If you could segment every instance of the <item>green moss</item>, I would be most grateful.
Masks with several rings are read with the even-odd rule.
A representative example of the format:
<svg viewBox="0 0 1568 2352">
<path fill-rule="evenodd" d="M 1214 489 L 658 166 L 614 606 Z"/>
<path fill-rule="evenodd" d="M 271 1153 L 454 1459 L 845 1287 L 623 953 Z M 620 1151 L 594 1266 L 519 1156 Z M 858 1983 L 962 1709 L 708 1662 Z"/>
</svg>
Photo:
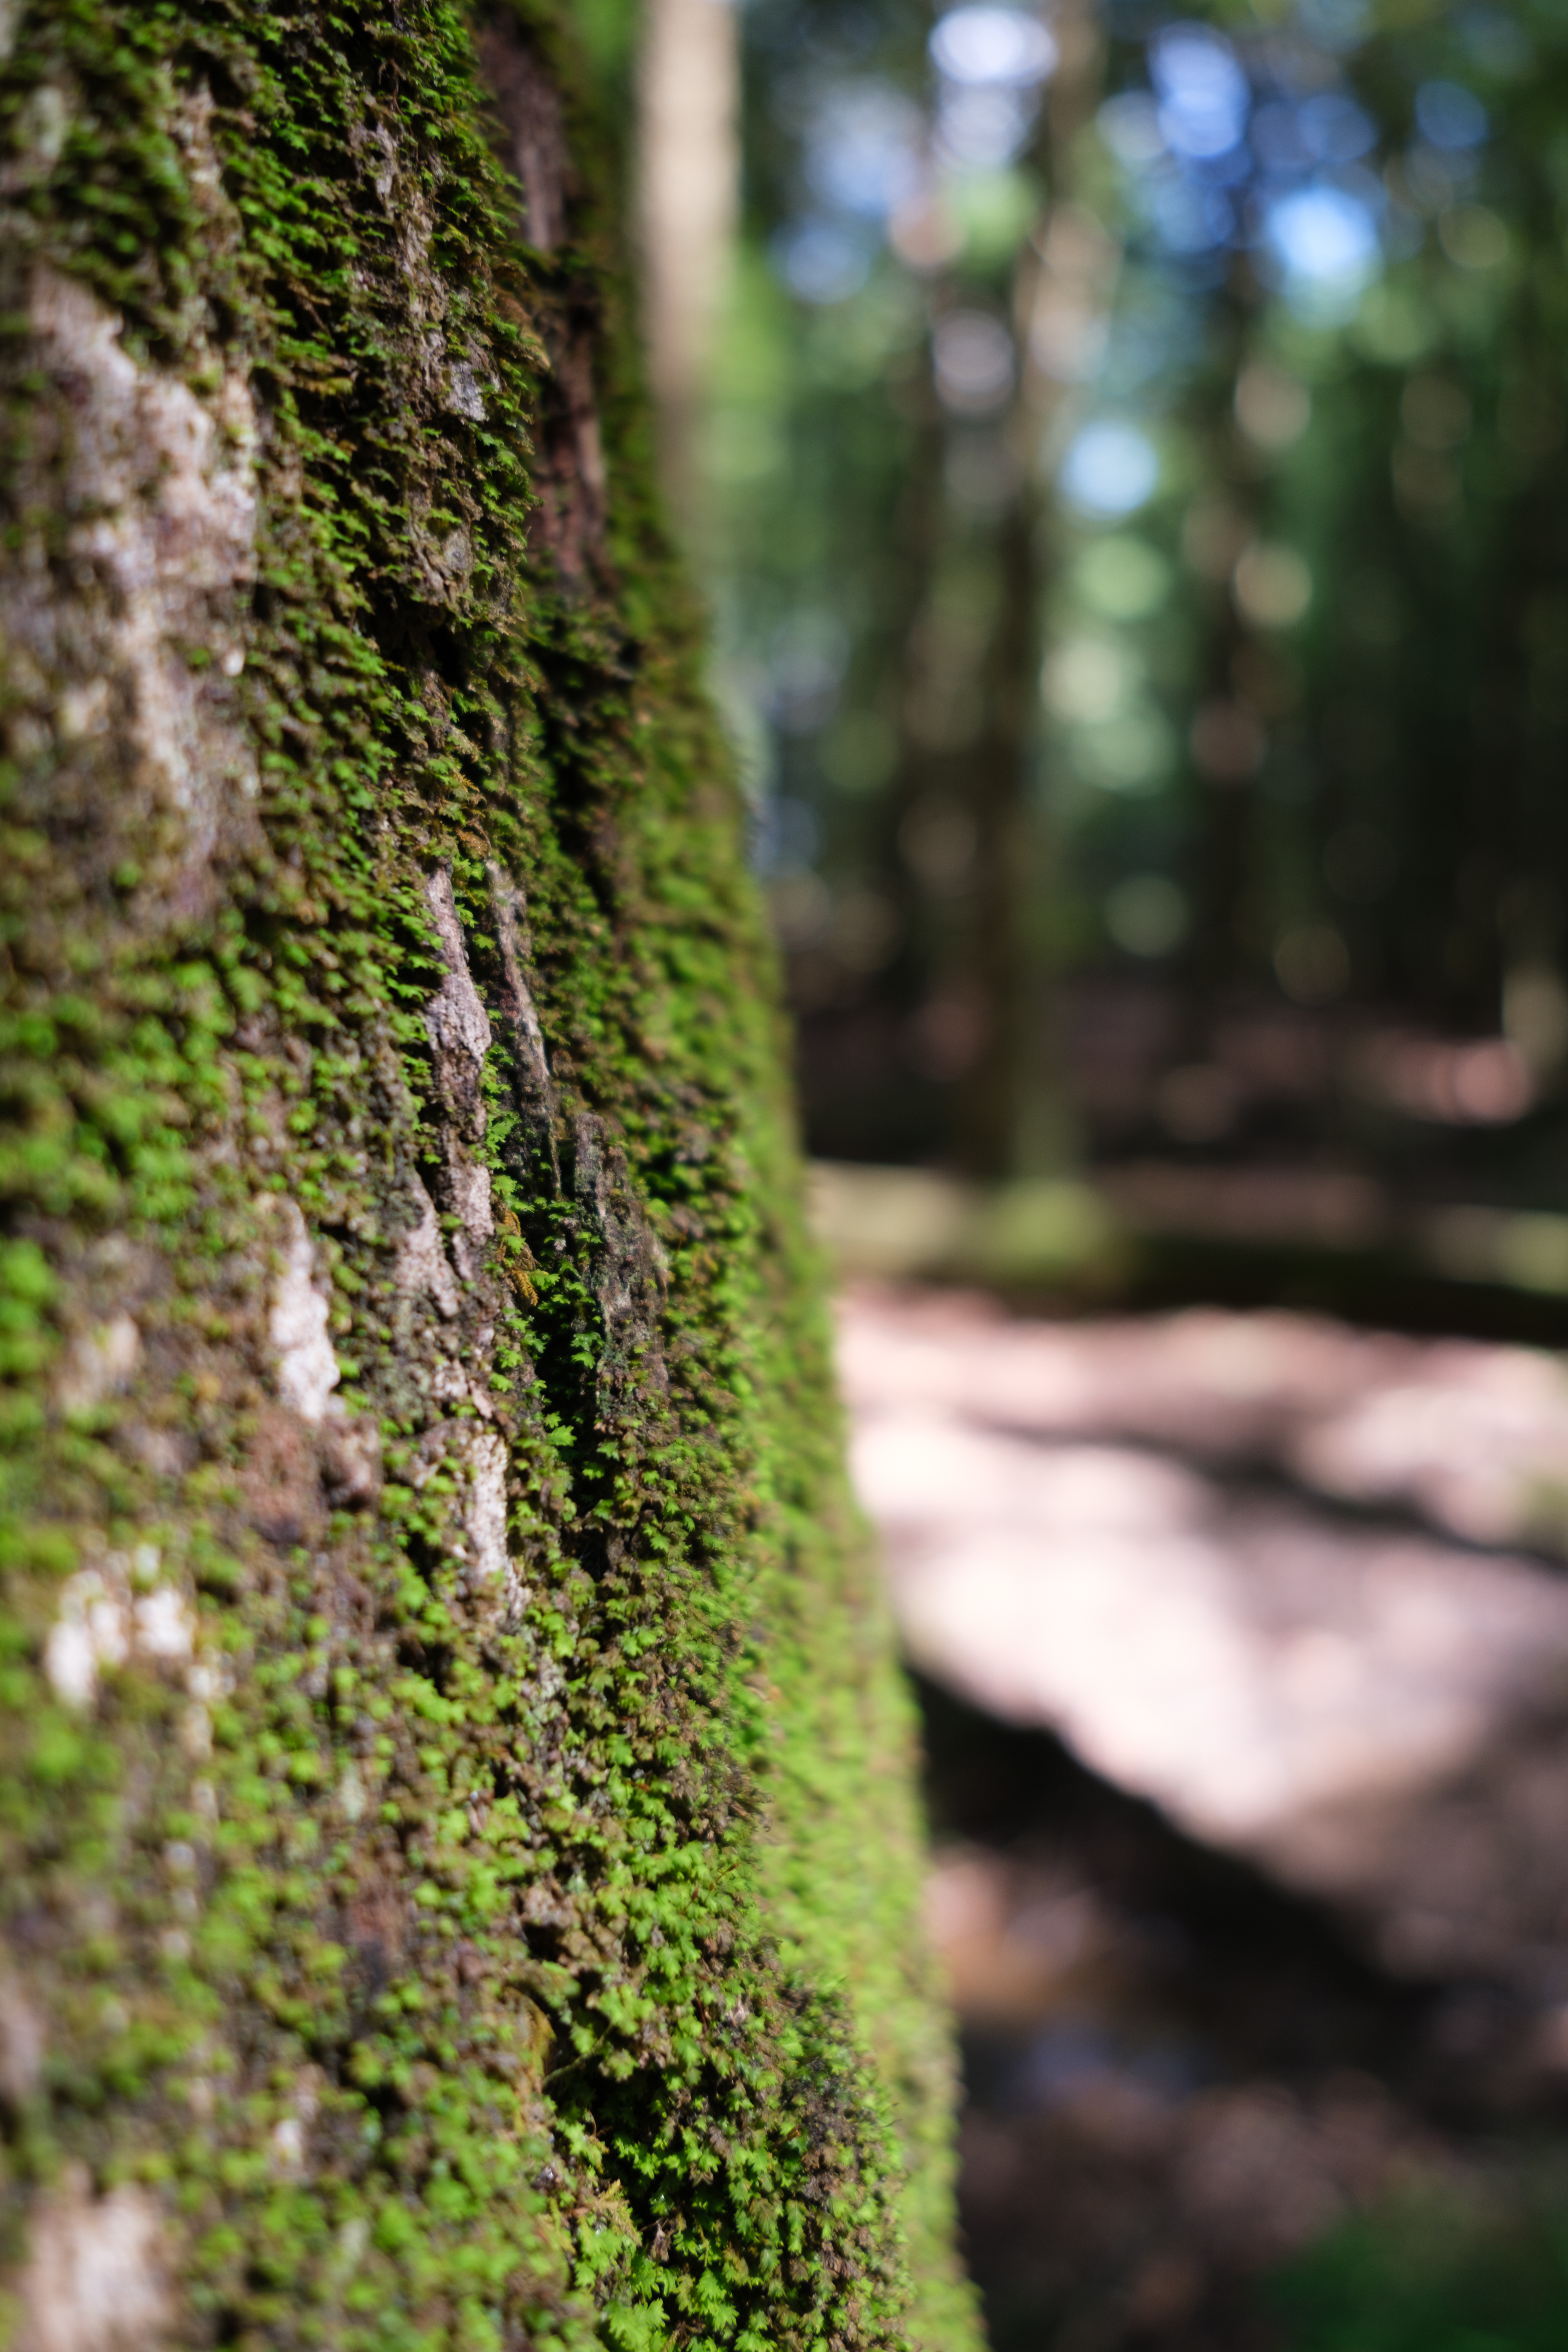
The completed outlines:
<svg viewBox="0 0 1568 2352">
<path fill-rule="evenodd" d="M 580 190 L 564 247 L 526 248 L 466 16 L 442 0 L 293 9 L 246 0 L 52 0 L 26 10 L 0 98 L 15 201 L 5 230 L 8 478 L 25 478 L 37 392 L 21 322 L 33 264 L 62 269 L 124 314 L 126 350 L 206 397 L 241 367 L 261 417 L 259 540 L 238 705 L 259 756 L 259 818 L 225 837 L 216 912 L 158 913 L 167 823 L 155 815 L 96 883 L 49 784 L 57 752 L 26 736 L 6 777 L 5 1086 L 5 1672 L 17 1685 L 0 1735 L 0 1893 L 17 1977 L 46 2020 L 44 2070 L 6 2111 L 9 2228 L 66 2161 L 155 2185 L 179 2236 L 191 2341 L 375 2347 L 864 2345 L 973 2339 L 948 2245 L 949 2058 L 910 1931 L 918 1859 L 906 1712 L 842 1472 L 819 1272 L 804 1237 L 775 986 L 687 595 L 659 541 L 594 122 L 567 104 Z M 444 865 L 495 1038 L 479 1078 L 497 1233 L 448 1319 L 398 1281 L 399 1254 L 458 1118 L 422 1013 L 446 976 L 421 885 Z M 272 1397 L 267 1320 L 277 1192 L 302 1206 L 324 1270 L 353 1430 L 380 1433 L 380 1485 L 327 1473 Z M 106 1664 L 93 1710 L 55 1702 L 43 1668 L 58 1612 L 173 1589 L 195 1603 L 195 1654 Z M 542 523 L 572 352 L 591 347 L 609 468 L 608 515 L 557 561 Z M 513 1605 L 479 1605 L 461 1530 L 472 1443 L 488 1428 L 505 1437 Z M 528 976 L 552 1060 L 548 1099 L 505 1021 L 507 889 L 526 907 Z M 58 1369 L 121 1314 L 141 1334 L 135 1366 L 79 1406 Z M 521 12 L 523 40 L 573 87 L 554 21 Z M 489 1366 L 488 1422 L 461 1391 L 463 1363 Z"/>
</svg>

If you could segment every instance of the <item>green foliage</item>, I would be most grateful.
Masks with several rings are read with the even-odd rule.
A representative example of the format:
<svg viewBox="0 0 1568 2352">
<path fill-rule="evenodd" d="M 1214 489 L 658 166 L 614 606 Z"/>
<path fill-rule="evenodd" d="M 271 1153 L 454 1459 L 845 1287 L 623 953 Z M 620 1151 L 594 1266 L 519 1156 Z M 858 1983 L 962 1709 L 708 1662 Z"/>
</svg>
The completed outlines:
<svg viewBox="0 0 1568 2352">
<path fill-rule="evenodd" d="M 606 89 L 623 99 L 632 74 L 640 18 L 636 0 L 576 0 L 570 16 L 594 75 L 596 88 L 603 93 Z"/>
<path fill-rule="evenodd" d="M 1274 2299 L 1292 2352 L 1544 2352 L 1562 2344 L 1568 2321 L 1568 2235 L 1559 2180 L 1547 2191 L 1516 2185 L 1504 2210 L 1484 2211 L 1432 2195 L 1348 2223 L 1296 2264 L 1279 2284 Z"/>
<path fill-rule="evenodd" d="M 958 2346 L 973 2326 L 946 2248 L 948 2058 L 910 1931 L 916 1864 L 906 1717 L 842 1476 L 817 1268 L 804 1237 L 774 984 L 687 597 L 651 523 L 643 418 L 606 222 L 585 195 L 553 253 L 527 247 L 464 14 L 443 0 L 292 10 L 243 0 L 43 0 L 26 12 L 0 97 L 16 204 L 7 225 L 8 462 L 23 464 L 38 397 L 22 331 L 28 269 L 61 269 L 124 315 L 126 351 L 204 397 L 238 369 L 259 413 L 260 526 L 238 706 L 259 754 L 258 821 L 221 842 L 216 912 L 166 916 L 157 812 L 129 810 L 136 846 L 92 889 L 50 779 L 79 755 L 29 737 L 8 776 L 4 1040 L 6 1412 L 0 1895 L 27 1999 L 45 2011 L 42 2075 L 5 2113 L 9 2230 L 68 2163 L 155 2188 L 177 2240 L 193 2341 L 363 2347 L 874 2345 L 904 2340 L 903 2193 L 926 2329 Z M 504 1024 L 485 1063 L 483 1152 L 500 1228 L 450 1324 L 396 1272 L 451 1116 L 422 1013 L 445 977 L 420 886 L 447 870 L 476 984 L 495 1008 L 506 985 L 497 888 L 521 889 L 554 1097 L 542 1108 Z M 302 1207 L 331 1291 L 350 1425 L 379 1441 L 380 1488 L 321 1486 L 310 1432 L 278 1420 L 266 1335 L 278 1193 Z M 58 1700 L 44 1668 L 61 1609 L 139 1611 L 172 1591 L 195 1606 L 192 1665 L 108 1659 L 93 1711 Z M 488 1428 L 505 1438 L 513 1607 L 480 1607 L 461 1533 L 467 1465 Z M 562 385 L 586 347 L 610 468 L 605 531 L 550 532 L 574 480 Z M 142 1353 L 116 1392 L 47 1382 L 132 1312 Z M 579 182 L 607 184 L 591 120 L 567 106 Z M 630 1234 L 647 1236 L 635 1312 L 612 1307 Z M 525 11 L 520 37 L 564 74 L 556 26 Z M 483 1414 L 462 1368 L 494 1363 Z"/>
<path fill-rule="evenodd" d="M 760 799 L 771 789 L 776 914 L 803 1029 L 801 1068 L 811 1144 L 827 1160 L 956 1165 L 989 1177 L 1058 1173 L 1076 1147 L 1090 1156 L 1339 1154 L 1392 1187 L 1431 1185 L 1438 1140 L 1451 1198 L 1553 1210 L 1563 1185 L 1564 646 L 1568 450 L 1559 367 L 1564 317 L 1564 40 L 1561 8 L 1160 6 L 1102 11 L 1101 41 L 1066 44 L 1031 151 L 983 167 L 945 137 L 926 6 L 880 0 L 847 16 L 818 0 L 756 0 L 747 10 L 748 232 L 705 455 L 714 488 L 713 575 Z M 1433 1086 L 1358 1071 L 1289 1096 L 1232 1047 L 1238 1002 L 1507 1044 L 1519 1059 L 1495 1111 L 1460 1112 Z M 1245 115 L 1225 163 L 1160 131 L 1162 32 L 1196 19 L 1226 40 Z M 967 310 L 1011 339 L 1016 382 L 992 402 L 942 378 L 942 322 Z M 1149 479 L 1085 501 L 1071 457 L 1100 425 L 1143 436 Z M 1089 1007 L 1147 989 L 1169 1012 L 1122 1076 Z M 976 1152 L 1002 1065 L 1013 1097 L 1011 1151 Z M 1295 241 L 1323 201 L 1351 238 L 1340 263 Z M 1173 1074 L 1217 1066 L 1226 1080 L 1205 1101 Z M 1313 145 L 1331 119 L 1342 153 Z"/>
</svg>

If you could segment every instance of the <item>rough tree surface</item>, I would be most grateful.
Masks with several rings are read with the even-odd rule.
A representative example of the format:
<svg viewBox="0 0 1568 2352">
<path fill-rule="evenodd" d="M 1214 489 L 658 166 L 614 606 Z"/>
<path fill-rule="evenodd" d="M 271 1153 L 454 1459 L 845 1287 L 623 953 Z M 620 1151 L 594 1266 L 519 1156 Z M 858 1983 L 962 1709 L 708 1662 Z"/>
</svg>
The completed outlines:
<svg viewBox="0 0 1568 2352">
<path fill-rule="evenodd" d="M 0 1628 L 0 2113 L 5 2124 L 2 2339 L 26 2352 L 237 2347 L 970 2346 L 975 2325 L 948 2251 L 948 2051 L 910 1927 L 917 1863 L 907 1715 L 844 1485 L 815 1265 L 804 1237 L 772 974 L 689 608 L 654 528 L 595 133 L 554 22 L 526 8 L 475 17 L 442 0 L 4 0 L 0 7 L 0 332 L 3 336 L 5 1494 Z"/>
</svg>

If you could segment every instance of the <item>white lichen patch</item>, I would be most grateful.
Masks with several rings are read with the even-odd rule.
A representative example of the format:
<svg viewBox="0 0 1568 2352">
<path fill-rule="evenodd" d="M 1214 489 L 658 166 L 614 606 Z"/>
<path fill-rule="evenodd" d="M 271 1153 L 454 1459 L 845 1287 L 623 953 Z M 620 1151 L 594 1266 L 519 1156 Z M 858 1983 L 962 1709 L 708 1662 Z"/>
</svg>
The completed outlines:
<svg viewBox="0 0 1568 2352">
<path fill-rule="evenodd" d="M 330 1301 L 316 1283 L 313 1250 L 301 1212 L 292 1201 L 279 1202 L 275 1211 L 281 1228 L 280 1267 L 275 1283 L 268 1332 L 278 1358 L 278 1386 L 280 1399 L 309 1423 L 319 1423 L 325 1415 L 342 1374 L 328 1336 Z"/>
<path fill-rule="evenodd" d="M 474 1430 L 468 1437 L 469 1484 L 464 1521 L 471 1573 L 487 1582 L 505 1586 L 511 1570 L 507 1549 L 507 1448 L 504 1439 L 496 1432 Z"/>
<path fill-rule="evenodd" d="M 194 1644 L 194 1630 L 190 1609 L 182 1592 L 167 1583 L 136 1598 L 132 1605 L 132 1644 L 139 1653 L 151 1657 L 174 1660 L 191 1657 Z"/>
<path fill-rule="evenodd" d="M 314 2068 L 305 2067 L 296 2078 L 291 2110 L 276 2123 L 270 2135 L 270 2150 L 274 2172 L 285 2179 L 300 2179 L 305 2173 L 308 2139 L 320 2105 L 320 2076 Z"/>
<path fill-rule="evenodd" d="M 195 1630 L 189 1602 L 177 1587 L 163 1581 L 132 1596 L 123 1556 L 110 1553 L 102 1565 L 86 1568 L 67 1580 L 61 1591 L 58 1614 L 47 1637 L 44 1660 L 46 1675 L 58 1697 L 68 1705 L 83 1710 L 94 1704 L 102 1670 L 121 1666 L 135 1657 L 165 1664 L 193 1657 Z"/>
<path fill-rule="evenodd" d="M 343 1768 L 336 1787 L 336 1801 L 340 1811 L 351 1826 L 357 1824 L 366 1811 L 368 1801 L 363 1782 L 356 1766 L 352 1759 Z"/>
<path fill-rule="evenodd" d="M 127 2184 L 94 2199 L 84 2168 L 74 2166 L 58 2189 L 40 2201 L 32 2217 L 26 2263 L 16 2289 L 21 2316 L 13 2352 L 154 2352 L 166 2341 L 171 2317 L 166 2234 L 161 2210 L 147 2190 Z"/>
<path fill-rule="evenodd" d="M 431 1374 L 430 1394 L 440 1402 L 451 1403 L 471 1402 L 483 1419 L 493 1420 L 495 1409 L 494 1401 L 482 1381 L 473 1379 L 461 1364 L 445 1358 L 437 1362 Z"/>
<path fill-rule="evenodd" d="M 100 1570 L 88 1569 L 70 1578 L 62 1590 L 59 1613 L 48 1634 L 45 1654 L 46 1674 L 57 1695 L 68 1705 L 86 1709 L 95 1699 L 101 1668 L 123 1664 L 130 1652 L 131 1623 L 129 1603 L 122 1590 L 116 1590 Z"/>
</svg>

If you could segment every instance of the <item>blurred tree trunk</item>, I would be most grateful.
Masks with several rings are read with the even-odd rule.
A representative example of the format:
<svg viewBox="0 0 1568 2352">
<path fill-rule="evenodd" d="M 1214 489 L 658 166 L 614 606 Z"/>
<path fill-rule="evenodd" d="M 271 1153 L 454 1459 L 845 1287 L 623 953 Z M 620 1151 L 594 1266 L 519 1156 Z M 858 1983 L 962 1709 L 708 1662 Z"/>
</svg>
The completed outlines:
<svg viewBox="0 0 1568 2352">
<path fill-rule="evenodd" d="M 0 1788 L 0 2282 L 24 2352 L 195 2345 L 746 2347 L 974 2340 L 949 2247 L 949 2053 L 910 1924 L 918 1866 L 907 1713 L 843 1479 L 816 1264 L 804 1237 L 774 984 L 684 593 L 652 528 L 601 149 L 546 14 L 244 0 L 43 0 L 0 15 L 5 388 L 4 1203 Z"/>
<path fill-rule="evenodd" d="M 1073 1123 L 1063 1087 L 1050 1003 L 1052 977 L 1040 944 L 1050 845 L 1032 770 L 1038 734 L 1038 688 L 1046 547 L 1039 479 L 1041 448 L 1063 398 L 1063 383 L 1041 366 L 1039 329 L 1065 301 L 1076 324 L 1115 266 L 1073 205 L 1073 147 L 1100 99 L 1104 68 L 1104 36 L 1085 0 L 1065 0 L 1051 19 L 1060 53 L 1042 111 L 1034 156 L 1049 188 L 1049 202 L 1019 255 L 1012 292 L 1020 383 L 1005 427 L 1019 485 L 997 523 L 993 556 L 1001 592 L 983 669 L 984 722 L 972 759 L 976 833 L 972 958 L 977 1001 L 984 1009 L 978 1050 L 958 1094 L 959 1158 L 973 1173 L 992 1180 L 1057 1174 L 1074 1158 Z"/>
<path fill-rule="evenodd" d="M 736 0 L 646 0 L 638 79 L 637 212 L 642 252 L 643 311 L 649 383 L 657 414 L 659 470 L 672 516 L 689 544 L 701 520 L 691 512 L 703 479 L 696 451 L 710 376 L 713 341 L 731 265 L 739 200 L 740 58 Z"/>
</svg>

